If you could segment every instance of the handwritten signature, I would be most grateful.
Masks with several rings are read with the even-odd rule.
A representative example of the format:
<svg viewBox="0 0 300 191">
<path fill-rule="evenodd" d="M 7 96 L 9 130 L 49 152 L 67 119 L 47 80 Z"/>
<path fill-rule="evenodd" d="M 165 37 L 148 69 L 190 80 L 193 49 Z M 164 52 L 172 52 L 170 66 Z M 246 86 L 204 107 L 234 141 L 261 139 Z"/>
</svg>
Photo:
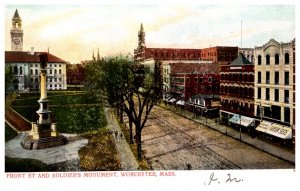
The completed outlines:
<svg viewBox="0 0 300 191">
<path fill-rule="evenodd" d="M 215 176 L 214 172 L 211 174 L 210 175 L 209 180 L 207 185 L 212 185 L 218 183 L 216 184 L 227 183 L 239 183 L 244 181 L 244 180 L 240 178 L 234 177 L 233 177 L 229 172 L 225 178 L 220 178 Z M 205 185 L 207 184 L 205 183 L 204 183 Z"/>
</svg>

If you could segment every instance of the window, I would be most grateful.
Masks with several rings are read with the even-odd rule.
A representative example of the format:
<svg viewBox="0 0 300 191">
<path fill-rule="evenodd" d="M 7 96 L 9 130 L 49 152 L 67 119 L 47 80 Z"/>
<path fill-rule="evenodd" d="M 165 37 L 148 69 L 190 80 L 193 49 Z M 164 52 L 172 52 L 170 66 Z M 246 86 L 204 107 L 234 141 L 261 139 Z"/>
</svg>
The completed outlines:
<svg viewBox="0 0 300 191">
<path fill-rule="evenodd" d="M 285 103 L 289 103 L 289 90 L 284 90 L 284 101 Z"/>
<path fill-rule="evenodd" d="M 14 74 L 17 75 L 18 73 L 18 67 L 16 66 L 14 66 Z"/>
<path fill-rule="evenodd" d="M 59 74 L 61 74 L 61 69 L 59 69 Z"/>
<path fill-rule="evenodd" d="M 63 81 L 62 80 L 62 78 L 59 78 L 59 82 Z"/>
<path fill-rule="evenodd" d="M 38 64 L 35 64 L 35 67 L 38 67 Z"/>
<path fill-rule="evenodd" d="M 61 64 L 59 64 L 59 67 L 61 67 Z"/>
<path fill-rule="evenodd" d="M 38 75 L 38 71 L 39 70 L 35 69 L 35 75 Z"/>
<path fill-rule="evenodd" d="M 20 67 L 20 75 L 22 75 L 22 67 Z"/>
<path fill-rule="evenodd" d="M 259 54 L 258 59 L 258 65 L 261 65 L 261 56 Z"/>
<path fill-rule="evenodd" d="M 57 74 L 57 70 L 55 68 L 54 73 L 55 74 Z"/>
<path fill-rule="evenodd" d="M 289 64 L 289 53 L 285 53 L 285 64 Z"/>
<path fill-rule="evenodd" d="M 33 74 L 33 70 L 31 68 L 30 73 L 31 74 Z"/>
<path fill-rule="evenodd" d="M 275 65 L 278 65 L 279 63 L 279 54 L 275 54 Z"/>
<path fill-rule="evenodd" d="M 261 99 L 261 88 L 257 88 L 257 99 Z"/>
<path fill-rule="evenodd" d="M 270 89 L 268 88 L 266 88 L 266 100 L 270 100 Z"/>
<path fill-rule="evenodd" d="M 289 85 L 289 72 L 285 72 L 285 85 Z"/>
<path fill-rule="evenodd" d="M 279 84 L 279 72 L 277 70 L 275 73 L 274 79 L 275 77 L 274 82 L 275 84 Z"/>
<path fill-rule="evenodd" d="M 274 101 L 278 102 L 279 100 L 279 89 L 275 89 L 274 95 L 275 93 L 274 97 Z"/>
<path fill-rule="evenodd" d="M 50 78 L 49 81 L 52 82 L 52 78 Z"/>
<path fill-rule="evenodd" d="M 210 76 L 208 79 L 208 82 L 212 82 L 212 78 Z"/>
<path fill-rule="evenodd" d="M 256 82 L 261 83 L 261 72 L 258 72 L 258 81 Z"/>
<path fill-rule="evenodd" d="M 284 121 L 288 123 L 290 123 L 290 108 L 289 107 L 285 107 L 284 110 Z"/>
<path fill-rule="evenodd" d="M 50 69 L 50 74 L 52 74 L 52 69 Z"/>
<path fill-rule="evenodd" d="M 270 82 L 270 72 L 268 70 L 266 73 L 266 84 L 269 84 Z"/>
<path fill-rule="evenodd" d="M 190 79 L 188 78 L 186 78 L 186 82 L 189 83 L 190 81 Z"/>
<path fill-rule="evenodd" d="M 270 65 L 270 55 L 266 55 L 266 65 Z"/>
<path fill-rule="evenodd" d="M 196 78 L 198 77 L 194 78 L 194 82 L 197 83 L 198 83 L 198 78 Z"/>
<path fill-rule="evenodd" d="M 50 64 L 50 67 L 52 67 L 52 64 Z"/>
<path fill-rule="evenodd" d="M 54 78 L 54 82 L 57 82 L 57 78 Z"/>
</svg>

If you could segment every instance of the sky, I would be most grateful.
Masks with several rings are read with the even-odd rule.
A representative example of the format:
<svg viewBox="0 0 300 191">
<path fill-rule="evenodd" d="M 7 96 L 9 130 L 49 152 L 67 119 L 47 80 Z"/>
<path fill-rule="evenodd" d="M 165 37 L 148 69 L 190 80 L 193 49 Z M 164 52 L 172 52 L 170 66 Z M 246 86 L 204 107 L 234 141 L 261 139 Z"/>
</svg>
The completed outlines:
<svg viewBox="0 0 300 191">
<path fill-rule="evenodd" d="M 10 36 L 11 20 L 17 8 L 22 21 L 24 34 L 24 40 L 23 51 L 29 51 L 33 46 L 36 51 L 49 51 L 53 54 L 71 63 L 78 63 L 84 60 L 90 60 L 94 51 L 96 55 L 98 47 L 100 56 L 110 56 L 118 54 L 132 54 L 138 43 L 138 32 L 142 22 L 146 33 L 146 47 L 169 48 L 204 48 L 216 46 L 239 46 L 251 48 L 265 44 L 272 38 L 280 42 L 288 42 L 295 38 L 295 6 L 291 5 L 230 5 L 221 4 L 207 5 L 194 3 L 185 5 L 181 4 L 88 4 L 81 5 L 51 4 L 46 5 L 22 4 L 5 5 L 5 50 L 10 50 Z"/>
</svg>

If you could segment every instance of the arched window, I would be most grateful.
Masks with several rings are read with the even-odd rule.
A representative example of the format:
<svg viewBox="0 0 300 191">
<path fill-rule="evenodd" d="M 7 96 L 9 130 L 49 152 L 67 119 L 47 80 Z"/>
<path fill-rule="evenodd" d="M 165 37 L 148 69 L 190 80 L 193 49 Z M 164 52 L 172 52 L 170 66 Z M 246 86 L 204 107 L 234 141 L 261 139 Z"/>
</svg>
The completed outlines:
<svg viewBox="0 0 300 191">
<path fill-rule="evenodd" d="M 22 71 L 23 73 L 22 68 L 22 67 L 20 67 L 20 75 L 22 75 Z"/>
<path fill-rule="evenodd" d="M 275 54 L 275 65 L 278 65 L 279 63 L 279 54 Z"/>
<path fill-rule="evenodd" d="M 285 53 L 285 64 L 289 64 L 289 53 Z"/>
<path fill-rule="evenodd" d="M 266 55 L 266 65 L 269 65 L 270 63 L 270 55 Z"/>
<path fill-rule="evenodd" d="M 258 55 L 258 65 L 261 65 L 261 57 L 262 56 Z"/>
</svg>

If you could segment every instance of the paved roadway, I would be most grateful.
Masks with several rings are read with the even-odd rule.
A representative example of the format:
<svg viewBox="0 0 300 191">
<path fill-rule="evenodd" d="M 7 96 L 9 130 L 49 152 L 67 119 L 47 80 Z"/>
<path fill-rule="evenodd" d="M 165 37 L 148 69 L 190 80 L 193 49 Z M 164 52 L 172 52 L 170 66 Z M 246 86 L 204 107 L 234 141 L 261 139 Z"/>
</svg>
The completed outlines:
<svg viewBox="0 0 300 191">
<path fill-rule="evenodd" d="M 170 111 L 160 107 L 154 107 L 144 128 L 142 134 L 143 148 L 146 152 L 146 157 L 154 170 L 178 170 L 197 169 L 201 170 L 228 169 L 291 169 L 295 168 L 295 165 L 280 159 L 246 144 L 207 127 L 180 116 Z"/>
</svg>

